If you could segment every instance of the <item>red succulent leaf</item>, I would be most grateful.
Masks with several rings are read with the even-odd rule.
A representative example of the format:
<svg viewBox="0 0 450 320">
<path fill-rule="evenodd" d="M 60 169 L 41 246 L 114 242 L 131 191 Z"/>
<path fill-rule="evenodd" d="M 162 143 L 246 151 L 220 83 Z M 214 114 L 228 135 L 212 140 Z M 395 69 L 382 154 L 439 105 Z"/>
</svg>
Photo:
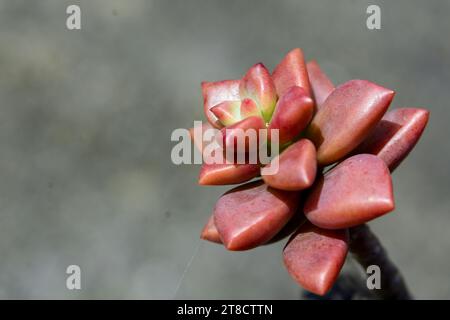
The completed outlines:
<svg viewBox="0 0 450 320">
<path fill-rule="evenodd" d="M 241 120 L 240 109 L 241 101 L 225 101 L 211 108 L 210 111 L 213 113 L 223 126 L 229 126 L 235 124 Z"/>
<path fill-rule="evenodd" d="M 319 178 L 314 185 L 305 203 L 304 213 L 308 220 L 318 227 L 329 229 L 340 229 L 355 226 L 366 222 L 394 210 L 394 201 L 391 177 L 388 169 L 384 162 L 376 156 L 368 154 L 360 154 L 348 158 Z"/>
<path fill-rule="evenodd" d="M 272 115 L 276 102 L 277 97 L 273 81 L 268 70 L 262 63 L 258 63 L 250 68 L 242 79 L 239 88 L 240 96 L 242 99 L 247 98 L 254 100 L 259 107 L 264 118 L 268 122 Z"/>
<path fill-rule="evenodd" d="M 316 158 L 316 151 L 313 143 L 306 139 L 302 139 L 290 146 L 274 159 L 265 167 L 261 171 L 261 175 L 265 182 L 265 183 L 274 188 L 285 190 L 302 190 L 308 188 L 313 184 L 316 174 L 317 167 Z"/>
<path fill-rule="evenodd" d="M 260 171 L 260 168 L 258 164 L 251 164 L 247 163 L 241 164 L 210 164 L 204 163 L 201 168 L 198 180 L 199 185 L 223 185 L 236 184 L 244 182 L 249 180 L 259 175 Z"/>
<path fill-rule="evenodd" d="M 292 140 L 299 135 L 302 130 L 306 127 L 311 120 L 314 109 L 314 102 L 303 88 L 296 86 L 289 88 L 286 92 L 278 101 L 272 118 L 268 128 L 268 136 L 270 140 L 271 129 L 279 129 L 279 144 L 282 145 Z"/>
<path fill-rule="evenodd" d="M 330 289 L 336 280 L 343 265 L 348 251 L 348 230 L 327 230 L 321 229 L 309 223 L 305 223 L 299 229 L 290 239 L 284 249 L 283 253 L 284 263 L 290 275 L 304 288 L 309 291 L 319 295 L 325 295 Z"/>
<path fill-rule="evenodd" d="M 218 139 L 222 139 L 223 146 L 227 150 L 233 147 L 235 152 L 244 151 L 249 151 L 250 142 L 253 138 L 255 145 L 259 142 L 259 130 L 266 128 L 264 121 L 261 117 L 256 116 L 252 116 L 244 119 L 230 126 L 221 129 L 220 135 L 218 135 Z M 257 150 L 252 150 L 253 152 Z"/>
<path fill-rule="evenodd" d="M 304 58 L 303 52 L 299 47 L 288 52 L 281 62 L 277 65 L 272 74 L 273 81 L 275 85 L 277 93 L 279 97 L 283 96 L 292 86 L 298 86 L 304 88 L 308 95 L 311 96 L 311 91 L 310 84 Z"/>
<path fill-rule="evenodd" d="M 327 98 L 335 88 L 332 82 L 322 70 L 319 65 L 314 59 L 306 64 L 307 68 L 309 79 L 317 109 L 321 109 L 320 108 Z"/>
<path fill-rule="evenodd" d="M 307 130 L 307 137 L 313 141 L 317 149 L 317 157 L 319 165 L 328 165 L 341 159 L 359 145 L 377 124 L 385 113 L 394 95 L 394 91 L 365 80 L 351 80 L 337 87 L 329 96 L 316 114 Z"/>
<path fill-rule="evenodd" d="M 429 111 L 421 108 L 400 108 L 387 112 L 371 134 L 356 150 L 357 153 L 368 153 L 375 154 L 383 160 L 392 172 L 407 156 L 414 147 L 420 138 L 427 124 L 429 116 Z"/>
<path fill-rule="evenodd" d="M 215 206 L 214 211 L 214 222 L 222 240 L 225 246 L 229 250 L 245 250 L 253 248 L 263 244 L 267 242 L 275 236 L 287 223 L 296 211 L 298 205 L 299 197 L 298 193 L 274 189 L 266 185 L 261 180 L 243 185 L 231 190 L 220 197 Z"/>
<path fill-rule="evenodd" d="M 264 243 L 268 245 L 282 240 L 289 236 L 298 229 L 299 225 L 305 222 L 306 219 L 302 213 L 297 212 L 281 230 L 271 239 L 266 243 Z M 214 223 L 214 215 L 212 214 L 202 230 L 200 238 L 204 240 L 216 243 L 222 244 L 219 233 Z"/>
<path fill-rule="evenodd" d="M 202 82 L 201 86 L 204 104 L 204 109 L 205 115 L 207 119 L 210 124 L 217 128 L 222 128 L 223 126 L 216 117 L 210 110 L 213 107 L 225 101 L 233 101 L 240 100 L 239 89 L 240 80 L 222 80 L 224 81 L 210 82 Z"/>
<path fill-rule="evenodd" d="M 216 227 L 215 226 L 214 221 L 214 217 L 215 216 L 211 215 L 203 229 L 200 237 L 201 239 L 206 240 L 212 242 L 221 244 L 222 242 L 220 238 L 220 236 Z"/>
</svg>

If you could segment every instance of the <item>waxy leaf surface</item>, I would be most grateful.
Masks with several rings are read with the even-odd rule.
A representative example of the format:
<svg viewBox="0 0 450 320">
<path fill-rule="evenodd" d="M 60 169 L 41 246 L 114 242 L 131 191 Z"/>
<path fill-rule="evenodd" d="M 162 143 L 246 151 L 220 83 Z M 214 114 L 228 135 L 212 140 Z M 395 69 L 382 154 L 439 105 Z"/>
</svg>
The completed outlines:
<svg viewBox="0 0 450 320">
<path fill-rule="evenodd" d="M 384 162 L 376 156 L 368 154 L 360 154 L 347 159 L 329 171 L 315 182 L 304 206 L 304 213 L 308 220 L 318 227 L 329 229 L 340 229 L 355 226 L 364 223 L 389 212 L 394 209 L 394 201 L 391 177 L 388 169 Z"/>
<path fill-rule="evenodd" d="M 214 211 L 214 222 L 216 227 L 225 246 L 229 250 L 244 250 L 254 248 L 267 242 L 275 236 L 287 223 L 294 214 L 298 206 L 299 196 L 297 192 L 284 191 L 271 188 L 261 181 L 246 184 L 231 190 L 220 197 L 215 206 Z"/>
</svg>

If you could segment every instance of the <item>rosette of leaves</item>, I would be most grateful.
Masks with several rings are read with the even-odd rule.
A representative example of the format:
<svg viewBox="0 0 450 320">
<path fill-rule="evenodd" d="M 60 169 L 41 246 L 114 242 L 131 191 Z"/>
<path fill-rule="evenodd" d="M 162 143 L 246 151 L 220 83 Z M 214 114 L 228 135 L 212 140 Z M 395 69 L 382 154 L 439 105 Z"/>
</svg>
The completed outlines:
<svg viewBox="0 0 450 320">
<path fill-rule="evenodd" d="M 269 129 L 268 139 L 270 140 L 270 129 L 278 129 L 281 152 L 272 162 L 265 165 L 254 163 L 203 163 L 199 177 L 199 185 L 218 185 L 241 184 L 221 196 L 212 210 L 212 214 L 201 233 L 202 239 L 221 244 L 228 250 L 246 250 L 291 236 L 283 251 L 284 263 L 290 275 L 305 289 L 319 295 L 325 295 L 334 283 L 342 267 L 349 249 L 349 229 L 391 212 L 395 208 L 391 174 L 417 143 L 428 121 L 429 112 L 422 108 L 398 108 L 387 111 L 396 92 L 367 80 L 351 80 L 335 87 L 315 61 L 305 62 L 302 50 L 298 48 L 289 52 L 275 68 L 272 73 L 261 63 L 252 66 L 241 79 L 202 83 L 204 110 L 207 121 L 202 124 L 202 131 L 211 128 L 221 129 L 224 149 L 231 140 L 233 129 L 254 130 Z M 275 159 L 279 167 L 275 174 L 268 174 Z M 191 134 L 197 146 L 206 144 Z"/>
</svg>

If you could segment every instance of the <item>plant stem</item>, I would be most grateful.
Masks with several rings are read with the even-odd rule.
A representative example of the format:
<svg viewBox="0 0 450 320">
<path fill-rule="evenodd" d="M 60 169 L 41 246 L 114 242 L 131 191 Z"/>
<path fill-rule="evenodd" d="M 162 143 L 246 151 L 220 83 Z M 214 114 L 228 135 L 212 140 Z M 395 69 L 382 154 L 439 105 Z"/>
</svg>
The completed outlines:
<svg viewBox="0 0 450 320">
<path fill-rule="evenodd" d="M 350 229 L 350 250 L 354 257 L 365 270 L 371 265 L 375 265 L 379 267 L 381 271 L 381 288 L 372 290 L 375 295 L 381 299 L 400 300 L 410 300 L 412 297 L 407 287 L 399 270 L 388 257 L 387 253 L 376 236 L 371 231 L 367 225 L 363 224 Z"/>
</svg>

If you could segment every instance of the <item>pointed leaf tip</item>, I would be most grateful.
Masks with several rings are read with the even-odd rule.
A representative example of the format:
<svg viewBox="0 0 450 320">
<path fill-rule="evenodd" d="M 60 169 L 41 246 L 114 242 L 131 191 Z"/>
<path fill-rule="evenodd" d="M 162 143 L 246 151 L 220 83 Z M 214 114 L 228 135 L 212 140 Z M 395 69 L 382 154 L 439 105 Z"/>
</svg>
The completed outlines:
<svg viewBox="0 0 450 320">
<path fill-rule="evenodd" d="M 198 181 L 199 185 L 221 185 L 238 184 L 249 180 L 259 175 L 260 169 L 258 164 L 208 164 L 204 163 L 201 168 Z"/>
<path fill-rule="evenodd" d="M 239 88 L 240 95 L 242 99 L 249 98 L 255 101 L 259 108 L 266 122 L 270 120 L 276 103 L 277 97 L 274 84 L 268 70 L 262 63 L 258 63 L 250 68 L 241 80 Z"/>
<path fill-rule="evenodd" d="M 228 250 L 245 250 L 253 248 L 263 244 L 267 242 L 275 236 L 287 223 L 294 214 L 297 208 L 299 197 L 298 193 L 273 189 L 266 185 L 261 181 L 256 181 L 241 186 L 231 190 L 220 197 L 214 208 L 214 221 L 221 238 Z"/>
<path fill-rule="evenodd" d="M 348 251 L 348 230 L 326 230 L 318 228 L 307 222 L 301 226 L 295 234 L 290 239 L 283 251 L 283 257 L 284 263 L 290 275 L 305 289 L 318 295 L 324 296 L 330 290 L 338 276 L 343 265 Z"/>
<path fill-rule="evenodd" d="M 304 88 L 308 95 L 311 96 L 311 89 L 307 71 L 304 59 L 304 55 L 302 50 L 299 48 L 297 48 L 292 50 L 288 53 L 286 55 L 273 71 L 272 76 L 276 89 L 278 96 L 282 96 L 293 86 L 298 86 Z"/>
<path fill-rule="evenodd" d="M 290 146 L 274 159 L 265 167 L 261 171 L 261 175 L 265 182 L 272 187 L 283 190 L 302 190 L 308 188 L 313 184 L 316 174 L 317 167 L 316 160 L 316 153 L 314 145 L 308 139 L 302 139 Z"/>
<path fill-rule="evenodd" d="M 220 244 L 222 243 L 220 236 L 214 223 L 214 217 L 215 216 L 211 215 L 208 220 L 206 224 L 202 230 L 200 237 L 201 239 Z"/>
<path fill-rule="evenodd" d="M 305 215 L 310 222 L 319 227 L 327 229 L 338 229 L 352 227 L 366 222 L 392 211 L 395 208 L 392 183 L 390 173 L 384 162 L 376 156 L 368 154 L 360 154 L 347 159 L 317 179 L 310 192 L 305 203 L 304 210 Z"/>
<path fill-rule="evenodd" d="M 367 136 L 382 118 L 394 96 L 394 91 L 365 80 L 351 80 L 337 87 L 328 97 L 311 122 L 307 130 L 307 136 L 316 146 L 318 163 L 323 166 L 330 164 L 339 160 L 356 148 Z"/>
<path fill-rule="evenodd" d="M 217 118 L 224 127 L 229 126 L 235 124 L 241 120 L 240 109 L 241 101 L 225 101 L 211 108 L 210 110 Z"/>
<path fill-rule="evenodd" d="M 399 108 L 387 112 L 382 119 L 377 125 L 374 130 L 357 149 L 354 153 L 368 153 L 376 155 L 384 161 L 391 171 L 394 171 L 398 166 L 408 155 L 417 143 L 421 136 L 428 122 L 429 116 L 429 111 L 421 108 Z"/>
</svg>

